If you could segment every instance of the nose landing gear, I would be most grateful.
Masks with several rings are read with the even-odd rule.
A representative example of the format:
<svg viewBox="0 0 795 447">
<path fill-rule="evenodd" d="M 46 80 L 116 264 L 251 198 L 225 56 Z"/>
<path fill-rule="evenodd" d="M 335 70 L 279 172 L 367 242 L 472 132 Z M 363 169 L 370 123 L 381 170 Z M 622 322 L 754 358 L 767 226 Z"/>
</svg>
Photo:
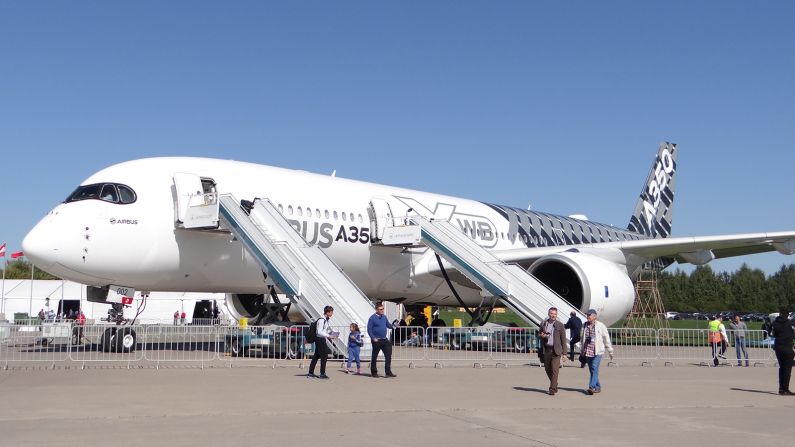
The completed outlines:
<svg viewBox="0 0 795 447">
<path fill-rule="evenodd" d="M 100 341 L 100 347 L 103 352 L 127 353 L 134 352 L 136 347 L 137 335 L 134 329 L 127 327 L 113 327 L 111 328 L 105 329 Z"/>
<path fill-rule="evenodd" d="M 135 330 L 129 327 L 122 326 L 126 321 L 123 314 L 124 308 L 123 304 L 114 303 L 108 311 L 108 321 L 113 322 L 118 326 L 107 328 L 103 333 L 100 342 L 100 349 L 104 352 L 128 353 L 134 352 L 136 347 L 137 335 Z"/>
</svg>

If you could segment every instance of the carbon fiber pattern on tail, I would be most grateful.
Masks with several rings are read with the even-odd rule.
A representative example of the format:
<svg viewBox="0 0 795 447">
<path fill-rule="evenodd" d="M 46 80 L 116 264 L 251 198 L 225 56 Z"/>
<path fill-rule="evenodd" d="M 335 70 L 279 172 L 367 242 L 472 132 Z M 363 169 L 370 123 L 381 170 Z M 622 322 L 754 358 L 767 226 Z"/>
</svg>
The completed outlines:
<svg viewBox="0 0 795 447">
<path fill-rule="evenodd" d="M 660 146 L 656 157 L 642 190 L 634 212 L 627 228 L 631 231 L 645 235 L 651 238 L 664 238 L 670 236 L 672 221 L 672 207 L 674 196 L 675 177 L 677 166 L 676 162 L 677 152 L 676 144 L 664 142 Z"/>
</svg>

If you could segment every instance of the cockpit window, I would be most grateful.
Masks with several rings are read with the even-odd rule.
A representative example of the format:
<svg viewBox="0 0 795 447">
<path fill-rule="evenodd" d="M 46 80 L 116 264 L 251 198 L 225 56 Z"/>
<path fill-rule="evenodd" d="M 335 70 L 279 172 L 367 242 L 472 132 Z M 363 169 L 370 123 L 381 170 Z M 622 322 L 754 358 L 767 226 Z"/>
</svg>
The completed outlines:
<svg viewBox="0 0 795 447">
<path fill-rule="evenodd" d="M 79 186 L 65 201 L 65 203 L 75 201 L 90 199 L 98 199 L 100 190 L 103 184 L 95 184 L 93 185 Z"/>
<path fill-rule="evenodd" d="M 136 198 L 135 192 L 129 187 L 125 185 L 110 183 L 100 183 L 89 185 L 80 186 L 63 202 L 66 203 L 91 199 L 97 199 L 112 203 L 116 203 L 127 204 L 135 202 Z"/>
<path fill-rule="evenodd" d="M 136 199 L 136 195 L 132 189 L 124 185 L 117 185 L 118 190 L 120 198 L 120 202 L 124 204 L 133 203 Z"/>
<path fill-rule="evenodd" d="M 118 202 L 118 197 L 115 185 L 111 184 L 105 184 L 102 188 L 100 198 L 105 201 L 114 203 Z"/>
</svg>

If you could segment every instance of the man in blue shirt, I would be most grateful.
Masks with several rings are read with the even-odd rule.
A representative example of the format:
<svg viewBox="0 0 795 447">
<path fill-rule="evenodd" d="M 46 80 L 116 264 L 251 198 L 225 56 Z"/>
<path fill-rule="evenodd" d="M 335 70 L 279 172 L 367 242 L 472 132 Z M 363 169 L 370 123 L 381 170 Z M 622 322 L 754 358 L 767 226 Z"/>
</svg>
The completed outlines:
<svg viewBox="0 0 795 447">
<path fill-rule="evenodd" d="M 384 314 L 384 303 L 378 302 L 375 307 L 376 311 L 369 319 L 367 325 L 367 331 L 372 343 L 372 353 L 370 366 L 372 378 L 378 377 L 377 364 L 377 360 L 379 352 L 383 351 L 385 359 L 385 369 L 386 377 L 398 377 L 391 371 L 391 363 L 392 345 L 387 335 L 387 329 L 394 329 L 393 325 L 389 322 L 387 317 Z"/>
</svg>

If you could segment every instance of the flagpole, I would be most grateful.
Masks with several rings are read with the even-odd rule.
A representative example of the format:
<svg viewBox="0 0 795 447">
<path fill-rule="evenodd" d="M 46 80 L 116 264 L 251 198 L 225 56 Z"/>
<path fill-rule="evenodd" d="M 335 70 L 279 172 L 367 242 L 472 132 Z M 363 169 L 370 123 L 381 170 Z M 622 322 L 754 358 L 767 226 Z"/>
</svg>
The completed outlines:
<svg viewBox="0 0 795 447">
<path fill-rule="evenodd" d="M 35 266 L 31 261 L 31 283 L 30 294 L 29 307 L 29 311 L 28 315 L 30 319 L 31 318 L 32 312 L 33 289 L 34 289 L 33 280 L 34 270 Z"/>
<path fill-rule="evenodd" d="M 8 262 L 4 258 L 4 263 L 2 279 L 2 291 L 0 296 L 1 296 L 2 303 L 0 311 L 5 317 L 5 302 L 4 291 L 5 279 Z"/>
</svg>

